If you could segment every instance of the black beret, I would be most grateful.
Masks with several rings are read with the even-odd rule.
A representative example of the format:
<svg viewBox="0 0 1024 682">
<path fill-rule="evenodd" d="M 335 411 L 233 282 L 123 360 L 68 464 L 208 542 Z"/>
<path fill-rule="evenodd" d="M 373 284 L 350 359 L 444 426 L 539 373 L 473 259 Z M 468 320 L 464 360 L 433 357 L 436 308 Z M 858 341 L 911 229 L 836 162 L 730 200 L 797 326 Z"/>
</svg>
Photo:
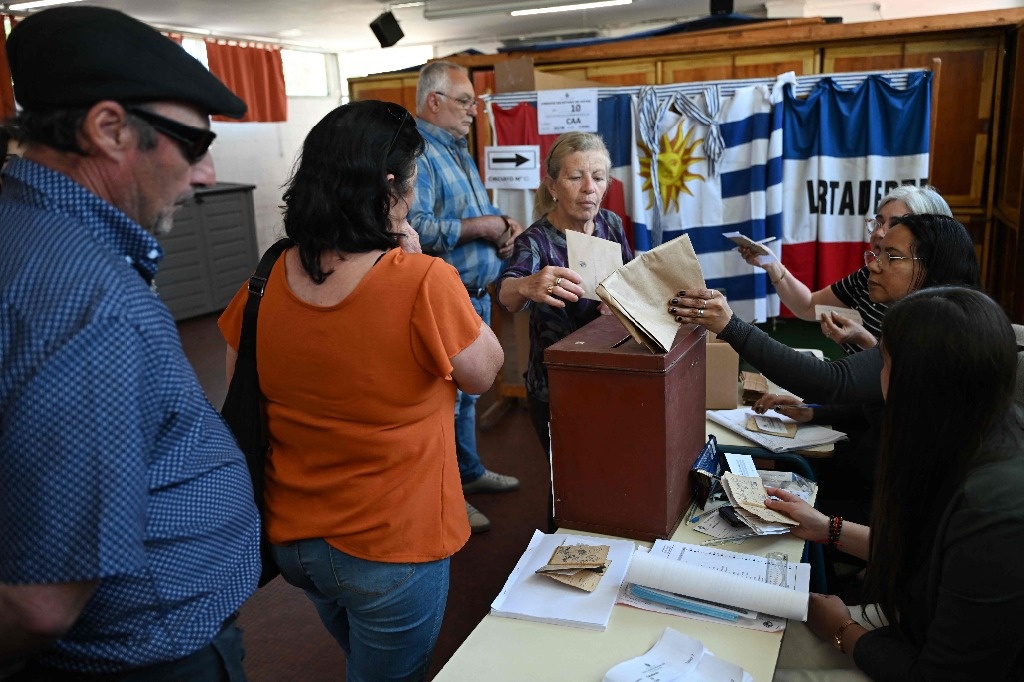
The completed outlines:
<svg viewBox="0 0 1024 682">
<path fill-rule="evenodd" d="M 7 54 L 14 85 L 15 98 L 24 109 L 31 111 L 88 106 L 102 100 L 136 103 L 152 101 L 179 101 L 197 106 L 208 113 L 240 118 L 246 113 L 246 104 L 180 46 L 147 25 L 119 11 L 93 6 L 70 6 L 50 9 L 30 15 L 15 26 L 7 41 Z"/>
</svg>

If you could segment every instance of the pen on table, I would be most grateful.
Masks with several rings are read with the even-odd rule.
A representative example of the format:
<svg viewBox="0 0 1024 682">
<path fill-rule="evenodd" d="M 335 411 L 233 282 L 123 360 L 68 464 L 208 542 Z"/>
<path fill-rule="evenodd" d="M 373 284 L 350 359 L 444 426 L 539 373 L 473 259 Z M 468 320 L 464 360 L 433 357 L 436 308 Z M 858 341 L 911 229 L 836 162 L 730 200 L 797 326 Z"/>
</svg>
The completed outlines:
<svg viewBox="0 0 1024 682">
<path fill-rule="evenodd" d="M 703 512 L 697 515 L 692 516 L 686 523 L 691 524 L 697 523 L 717 512 L 724 505 L 720 505 L 708 510 Z"/>
<path fill-rule="evenodd" d="M 754 537 L 760 537 L 761 534 L 754 532 L 750 533 L 735 536 L 722 538 L 717 538 L 710 540 L 701 543 L 701 546 L 712 546 L 738 540 Z"/>
<path fill-rule="evenodd" d="M 784 404 L 778 405 L 771 409 L 777 411 L 781 411 L 781 408 L 799 408 L 818 409 L 822 408 L 820 404 L 808 403 L 803 403 L 799 404 Z"/>
</svg>

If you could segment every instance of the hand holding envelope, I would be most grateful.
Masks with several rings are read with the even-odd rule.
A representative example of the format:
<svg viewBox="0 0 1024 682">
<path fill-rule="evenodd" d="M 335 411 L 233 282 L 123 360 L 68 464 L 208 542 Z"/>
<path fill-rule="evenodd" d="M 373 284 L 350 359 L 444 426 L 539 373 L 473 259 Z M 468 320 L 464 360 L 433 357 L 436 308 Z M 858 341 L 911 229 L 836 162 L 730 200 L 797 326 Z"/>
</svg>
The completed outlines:
<svg viewBox="0 0 1024 682">
<path fill-rule="evenodd" d="M 688 236 L 683 235 L 640 255 L 632 261 L 618 268 L 598 285 L 597 293 L 637 341 L 656 353 L 664 353 L 671 349 L 680 326 L 671 317 L 666 315 L 664 305 L 682 289 L 704 290 L 705 284 L 701 268 Z"/>
</svg>

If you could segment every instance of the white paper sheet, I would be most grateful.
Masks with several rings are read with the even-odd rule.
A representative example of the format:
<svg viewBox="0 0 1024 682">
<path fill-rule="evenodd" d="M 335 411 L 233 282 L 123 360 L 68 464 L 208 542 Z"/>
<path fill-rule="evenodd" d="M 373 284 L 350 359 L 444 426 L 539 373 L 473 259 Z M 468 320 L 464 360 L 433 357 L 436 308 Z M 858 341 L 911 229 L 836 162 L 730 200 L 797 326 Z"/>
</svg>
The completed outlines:
<svg viewBox="0 0 1024 682">
<path fill-rule="evenodd" d="M 643 655 L 623 662 L 613 667 L 603 678 L 603 682 L 682 682 L 688 680 L 706 682 L 752 682 L 752 677 L 737 665 L 716 657 L 699 641 L 671 628 L 666 628 L 658 642 Z"/>
</svg>

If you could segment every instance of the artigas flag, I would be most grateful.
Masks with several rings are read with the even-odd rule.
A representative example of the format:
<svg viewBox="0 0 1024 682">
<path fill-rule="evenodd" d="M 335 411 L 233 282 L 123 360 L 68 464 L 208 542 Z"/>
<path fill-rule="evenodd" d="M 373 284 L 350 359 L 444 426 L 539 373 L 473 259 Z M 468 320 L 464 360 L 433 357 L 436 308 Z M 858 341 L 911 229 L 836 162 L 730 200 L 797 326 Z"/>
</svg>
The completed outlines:
<svg viewBox="0 0 1024 682">
<path fill-rule="evenodd" d="M 796 97 L 790 87 L 785 87 L 784 108 L 783 223 L 784 229 L 783 262 L 792 274 L 816 291 L 863 266 L 862 257 L 867 245 L 866 219 L 874 217 L 879 200 L 897 184 L 927 184 L 931 90 L 931 72 L 919 71 L 906 74 L 906 89 L 897 88 L 885 75 L 873 74 L 844 89 L 842 76 L 822 78 L 804 100 Z"/>
</svg>

